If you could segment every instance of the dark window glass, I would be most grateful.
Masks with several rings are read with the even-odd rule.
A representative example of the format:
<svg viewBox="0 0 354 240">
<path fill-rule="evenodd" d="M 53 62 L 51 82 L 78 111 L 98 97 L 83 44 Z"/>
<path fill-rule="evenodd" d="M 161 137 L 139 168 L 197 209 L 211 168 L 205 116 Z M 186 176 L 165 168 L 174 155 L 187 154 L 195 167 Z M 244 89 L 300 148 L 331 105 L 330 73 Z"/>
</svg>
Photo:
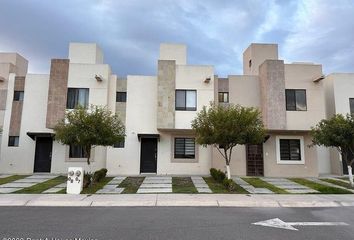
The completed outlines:
<svg viewBox="0 0 354 240">
<path fill-rule="evenodd" d="M 19 145 L 19 136 L 9 136 L 8 146 L 14 147 L 18 147 Z"/>
<path fill-rule="evenodd" d="M 280 160 L 297 161 L 301 161 L 301 157 L 300 140 L 298 139 L 280 139 Z"/>
<path fill-rule="evenodd" d="M 350 98 L 349 100 L 350 106 L 350 113 L 353 114 L 354 114 L 354 98 Z"/>
<path fill-rule="evenodd" d="M 87 88 L 68 88 L 67 101 L 67 109 L 73 109 L 80 105 L 81 106 L 85 108 L 89 107 L 88 106 L 89 96 L 89 89 Z"/>
<path fill-rule="evenodd" d="M 195 158 L 195 139 L 193 138 L 175 138 L 174 147 L 174 158 Z"/>
<path fill-rule="evenodd" d="M 219 92 L 218 95 L 218 101 L 222 103 L 228 103 L 229 101 L 229 93 L 227 92 Z"/>
<path fill-rule="evenodd" d="M 175 109 L 178 110 L 196 111 L 197 108 L 196 107 L 197 97 L 196 90 L 176 90 L 176 96 Z"/>
<path fill-rule="evenodd" d="M 116 102 L 126 102 L 127 94 L 126 92 L 117 92 L 116 95 Z"/>
<path fill-rule="evenodd" d="M 114 148 L 124 148 L 125 146 L 125 140 L 123 140 L 119 142 L 115 144 L 114 143 Z"/>
<path fill-rule="evenodd" d="M 71 145 L 70 144 L 69 154 L 69 158 L 86 158 L 86 155 L 83 148 L 81 146 Z"/>
<path fill-rule="evenodd" d="M 24 91 L 14 91 L 14 99 L 12 100 L 17 101 L 23 101 L 24 97 Z"/>
<path fill-rule="evenodd" d="M 307 109 L 306 90 L 300 89 L 286 89 L 285 93 L 286 95 L 286 110 L 289 111 L 306 111 Z"/>
</svg>

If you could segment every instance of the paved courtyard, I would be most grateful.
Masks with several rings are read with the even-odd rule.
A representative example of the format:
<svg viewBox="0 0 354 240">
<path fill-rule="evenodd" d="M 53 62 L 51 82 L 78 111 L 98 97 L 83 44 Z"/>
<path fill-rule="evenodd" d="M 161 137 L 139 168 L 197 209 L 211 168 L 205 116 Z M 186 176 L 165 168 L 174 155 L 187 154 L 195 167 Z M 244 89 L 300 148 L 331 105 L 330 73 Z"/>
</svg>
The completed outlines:
<svg viewBox="0 0 354 240">
<path fill-rule="evenodd" d="M 138 193 L 172 193 L 172 177 L 170 176 L 147 176 L 139 188 L 137 192 Z"/>
</svg>

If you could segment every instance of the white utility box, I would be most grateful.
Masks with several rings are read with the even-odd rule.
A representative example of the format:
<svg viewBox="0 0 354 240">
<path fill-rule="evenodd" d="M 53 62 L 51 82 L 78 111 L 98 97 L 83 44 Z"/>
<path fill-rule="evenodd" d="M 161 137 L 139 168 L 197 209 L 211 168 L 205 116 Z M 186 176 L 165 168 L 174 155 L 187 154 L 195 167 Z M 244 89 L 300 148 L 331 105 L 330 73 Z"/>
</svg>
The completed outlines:
<svg viewBox="0 0 354 240">
<path fill-rule="evenodd" d="M 80 194 L 83 188 L 83 178 L 84 174 L 83 169 L 82 167 L 69 167 L 68 169 L 67 188 L 67 193 L 70 194 Z"/>
</svg>

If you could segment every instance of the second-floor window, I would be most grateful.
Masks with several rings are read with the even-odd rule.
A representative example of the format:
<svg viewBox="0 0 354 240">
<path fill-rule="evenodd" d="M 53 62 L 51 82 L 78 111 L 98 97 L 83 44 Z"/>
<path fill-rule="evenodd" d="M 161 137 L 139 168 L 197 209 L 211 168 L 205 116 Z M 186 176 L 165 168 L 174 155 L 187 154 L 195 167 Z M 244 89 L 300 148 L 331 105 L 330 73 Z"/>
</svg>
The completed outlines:
<svg viewBox="0 0 354 240">
<path fill-rule="evenodd" d="M 197 107 L 197 91 L 195 90 L 176 90 L 176 98 L 175 109 L 177 110 L 192 111 L 196 111 Z"/>
<path fill-rule="evenodd" d="M 306 111 L 307 109 L 306 90 L 302 89 L 287 89 L 285 90 L 286 100 L 286 110 L 289 111 Z"/>
<path fill-rule="evenodd" d="M 67 109 L 73 109 L 80 105 L 81 106 L 85 108 L 89 107 L 88 106 L 89 96 L 89 89 L 87 88 L 68 88 L 67 101 Z"/>
<path fill-rule="evenodd" d="M 350 98 L 349 100 L 350 108 L 350 114 L 352 114 L 353 116 L 354 112 L 354 98 Z"/>
<path fill-rule="evenodd" d="M 13 100 L 16 101 L 23 101 L 24 97 L 24 91 L 14 91 L 14 96 Z"/>
<path fill-rule="evenodd" d="M 221 103 L 228 103 L 229 101 L 229 93 L 227 92 L 219 92 L 218 95 L 218 101 Z"/>
<path fill-rule="evenodd" d="M 8 146 L 11 147 L 18 147 L 19 145 L 19 136 L 9 136 Z"/>
<path fill-rule="evenodd" d="M 126 102 L 127 97 L 127 93 L 125 92 L 117 92 L 116 95 L 116 102 Z"/>
</svg>

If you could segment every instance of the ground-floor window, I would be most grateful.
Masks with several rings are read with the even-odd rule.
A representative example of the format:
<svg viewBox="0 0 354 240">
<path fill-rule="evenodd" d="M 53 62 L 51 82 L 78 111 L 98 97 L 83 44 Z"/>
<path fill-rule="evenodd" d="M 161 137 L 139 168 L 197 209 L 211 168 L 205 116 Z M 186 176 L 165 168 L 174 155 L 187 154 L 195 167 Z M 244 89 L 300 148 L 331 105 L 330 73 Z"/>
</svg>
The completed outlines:
<svg viewBox="0 0 354 240">
<path fill-rule="evenodd" d="M 195 157 L 195 138 L 182 138 L 176 137 L 178 138 L 174 138 L 174 158 L 185 158 L 194 159 Z"/>
<path fill-rule="evenodd" d="M 125 146 L 125 139 L 123 139 L 123 140 L 115 144 L 114 143 L 114 148 L 124 148 Z"/>
<path fill-rule="evenodd" d="M 83 147 L 75 145 L 70 145 L 69 154 L 69 158 L 86 158 L 86 155 L 84 151 Z"/>
<path fill-rule="evenodd" d="M 18 147 L 19 145 L 19 136 L 9 136 L 8 146 L 13 147 Z"/>
<path fill-rule="evenodd" d="M 303 137 L 301 136 L 277 136 L 276 140 L 277 162 L 279 164 L 304 164 L 304 144 Z"/>
</svg>

